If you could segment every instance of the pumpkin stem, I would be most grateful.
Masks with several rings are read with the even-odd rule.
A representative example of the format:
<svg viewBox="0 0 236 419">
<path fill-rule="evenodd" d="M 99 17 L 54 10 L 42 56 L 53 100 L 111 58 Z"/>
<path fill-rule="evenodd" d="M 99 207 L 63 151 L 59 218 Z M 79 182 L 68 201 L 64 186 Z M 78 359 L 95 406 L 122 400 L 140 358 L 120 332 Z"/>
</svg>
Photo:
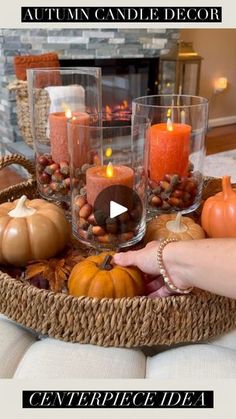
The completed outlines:
<svg viewBox="0 0 236 419">
<path fill-rule="evenodd" d="M 27 198 L 24 194 L 18 201 L 14 209 L 9 212 L 8 215 L 15 218 L 27 217 L 33 215 L 36 211 L 36 209 L 34 208 L 30 208 L 25 205 L 25 200 L 26 202 Z"/>
<path fill-rule="evenodd" d="M 105 270 L 109 271 L 109 270 L 113 269 L 113 267 L 111 263 L 110 263 L 112 259 L 112 256 L 110 255 L 106 255 L 102 263 L 99 267 L 101 270 Z"/>
<path fill-rule="evenodd" d="M 180 212 L 178 212 L 176 217 L 175 220 L 168 221 L 166 224 L 166 228 L 170 231 L 174 233 L 183 233 L 187 231 L 188 229 L 188 228 L 182 221 L 182 216 Z"/>
<path fill-rule="evenodd" d="M 230 196 L 235 195 L 235 191 L 234 193 L 231 183 L 231 177 L 229 176 L 223 176 L 222 181 L 222 187 L 224 200 L 227 200 Z"/>
</svg>

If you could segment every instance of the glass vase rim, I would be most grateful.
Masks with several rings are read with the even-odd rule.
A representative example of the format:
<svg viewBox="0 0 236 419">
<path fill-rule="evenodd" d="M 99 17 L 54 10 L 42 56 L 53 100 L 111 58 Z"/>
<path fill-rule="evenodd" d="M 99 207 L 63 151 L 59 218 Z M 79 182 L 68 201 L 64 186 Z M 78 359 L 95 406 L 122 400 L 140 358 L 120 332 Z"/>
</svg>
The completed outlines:
<svg viewBox="0 0 236 419">
<path fill-rule="evenodd" d="M 129 128 L 131 131 L 132 126 L 131 121 L 131 119 L 129 124 L 127 120 L 127 124 L 118 124 L 119 120 L 115 120 L 112 122 L 117 122 L 117 124 L 106 126 L 102 124 L 95 125 L 91 125 L 82 123 L 77 125 L 78 128 L 88 127 L 91 129 L 98 129 L 100 130 L 113 129 L 115 130 L 120 129 L 120 130 Z M 81 111 L 81 114 L 85 114 L 90 118 L 95 117 L 99 117 L 98 120 L 99 122 L 99 118 L 103 115 L 110 115 L 104 112 L 92 113 L 88 113 L 85 111 Z M 67 124 L 71 126 L 73 125 L 73 121 L 77 121 L 82 117 L 80 116 L 72 116 L 73 117 L 67 118 Z M 109 122 L 109 120 L 105 121 L 103 122 Z M 100 119 L 101 123 L 102 119 Z M 130 115 L 132 115 L 131 112 Z"/>
<path fill-rule="evenodd" d="M 207 106 L 209 103 L 209 99 L 205 97 L 196 95 L 172 94 L 159 94 L 155 95 L 148 95 L 142 96 L 135 98 L 132 100 L 132 104 L 139 105 L 143 107 L 154 108 L 184 108 L 190 108 L 200 106 Z M 171 103 L 167 105 L 163 105 L 143 103 L 142 100 L 146 98 L 165 98 L 163 97 L 176 98 L 189 98 L 200 99 L 199 103 L 189 104 L 180 104 L 182 105 L 174 104 L 172 105 Z"/>
</svg>

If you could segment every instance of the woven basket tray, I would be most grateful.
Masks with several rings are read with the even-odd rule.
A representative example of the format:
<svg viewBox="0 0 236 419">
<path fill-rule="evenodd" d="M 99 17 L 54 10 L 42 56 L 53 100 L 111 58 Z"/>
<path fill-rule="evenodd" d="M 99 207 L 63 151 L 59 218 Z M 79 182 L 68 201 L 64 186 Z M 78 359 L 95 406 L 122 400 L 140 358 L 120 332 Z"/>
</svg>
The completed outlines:
<svg viewBox="0 0 236 419">
<path fill-rule="evenodd" d="M 217 336 L 236 327 L 236 301 L 223 297 L 204 292 L 185 296 L 174 296 L 153 299 L 145 297 L 114 299 L 104 298 L 100 299 L 85 297 L 76 298 L 68 295 L 39 289 L 20 280 L 15 279 L 6 274 L 0 272 L 0 312 L 22 325 L 32 329 L 41 334 L 71 342 L 89 343 L 105 346 L 128 347 L 168 345 L 206 340 Z M 22 185 L 17 185 L 10 188 L 8 196 L 6 190 L 0 192 L 0 201 L 16 198 L 22 193 Z M 204 198 L 220 190 L 220 180 L 208 180 L 204 192 Z M 28 166 L 32 176 L 24 186 L 24 194 L 28 191 L 30 197 L 34 197 L 36 193 L 36 187 L 32 167 Z M 0 163 L 0 168 L 13 162 L 22 163 L 22 158 L 15 156 L 11 158 L 3 159 Z M 27 164 L 27 160 L 23 159 L 24 168 Z M 194 216 L 199 217 L 200 209 Z"/>
<path fill-rule="evenodd" d="M 30 117 L 29 101 L 28 92 L 28 88 L 27 81 L 17 80 L 7 86 L 9 90 L 15 92 L 16 98 L 16 106 L 18 125 L 22 136 L 25 142 L 31 147 L 33 147 L 33 142 L 32 125 Z M 40 140 L 41 143 L 47 143 L 47 137 L 46 133 L 48 116 L 48 112 L 50 104 L 50 100 L 48 95 L 45 89 L 35 89 L 34 95 L 35 97 L 35 110 L 36 114 L 41 116 L 35 119 L 35 131 L 37 132 L 37 136 Z"/>
</svg>

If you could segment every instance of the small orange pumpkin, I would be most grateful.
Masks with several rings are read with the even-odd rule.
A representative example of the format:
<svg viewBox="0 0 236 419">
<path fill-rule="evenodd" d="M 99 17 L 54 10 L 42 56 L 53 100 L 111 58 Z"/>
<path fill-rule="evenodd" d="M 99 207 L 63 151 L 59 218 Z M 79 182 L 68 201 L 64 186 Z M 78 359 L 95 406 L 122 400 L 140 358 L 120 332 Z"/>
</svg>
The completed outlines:
<svg viewBox="0 0 236 419">
<path fill-rule="evenodd" d="M 201 226 L 195 223 L 194 220 L 188 217 L 183 217 L 180 212 L 176 214 L 163 214 L 152 220 L 150 222 L 147 227 L 145 238 L 145 243 L 155 240 L 174 238 L 180 240 L 186 240 L 201 239 L 205 237 L 205 234 Z"/>
<path fill-rule="evenodd" d="M 201 217 L 201 223 L 203 228 L 209 237 L 213 238 L 236 237 L 236 191 L 233 190 L 230 180 L 230 176 L 224 176 L 222 179 L 222 191 L 211 197 L 206 200 L 203 206 Z"/>
<path fill-rule="evenodd" d="M 113 252 L 103 252 L 96 256 L 92 256 L 77 264 L 73 269 L 70 275 L 68 283 L 69 293 L 74 296 L 84 296 L 101 298 L 106 297 L 111 298 L 132 297 L 144 294 L 144 285 L 141 273 L 137 268 L 131 267 L 124 267 L 113 265 L 111 263 Z"/>
</svg>

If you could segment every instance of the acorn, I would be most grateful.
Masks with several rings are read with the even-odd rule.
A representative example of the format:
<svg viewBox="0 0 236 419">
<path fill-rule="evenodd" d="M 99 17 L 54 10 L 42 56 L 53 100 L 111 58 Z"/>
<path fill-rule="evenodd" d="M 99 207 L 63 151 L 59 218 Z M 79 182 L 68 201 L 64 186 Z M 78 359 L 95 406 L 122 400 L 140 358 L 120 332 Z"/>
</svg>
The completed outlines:
<svg viewBox="0 0 236 419">
<path fill-rule="evenodd" d="M 49 160 L 48 159 L 45 155 L 42 155 L 38 157 L 37 160 L 37 161 L 39 164 L 40 165 L 44 167 L 45 167 L 49 164 Z"/>
<path fill-rule="evenodd" d="M 191 193 L 195 191 L 196 190 L 196 186 L 195 182 L 194 182 L 190 180 L 187 181 L 184 191 L 185 190 L 187 192 Z"/>
<path fill-rule="evenodd" d="M 152 197 L 151 195 L 149 202 L 151 206 L 156 207 L 160 207 L 162 203 L 162 199 L 160 197 L 153 195 Z"/>
<path fill-rule="evenodd" d="M 52 178 L 51 176 L 53 182 L 62 182 L 64 178 L 62 174 L 61 174 L 59 169 L 58 169 L 52 174 Z"/>
<path fill-rule="evenodd" d="M 115 219 L 116 218 L 107 218 L 106 223 L 106 231 L 109 233 L 116 234 L 117 230 L 117 223 Z"/>
<path fill-rule="evenodd" d="M 77 224 L 79 228 L 84 229 L 82 230 L 87 230 L 89 227 L 89 223 L 84 218 L 80 217 Z"/>
<path fill-rule="evenodd" d="M 81 196 L 77 196 L 74 200 L 74 207 L 76 211 L 80 211 L 80 210 L 87 202 L 88 201 L 84 198 L 86 197 Z"/>
<path fill-rule="evenodd" d="M 119 235 L 119 241 L 124 242 L 131 240 L 134 236 L 134 233 L 132 232 L 126 232 Z"/>
<path fill-rule="evenodd" d="M 79 228 L 78 230 L 78 234 L 80 238 L 84 239 L 88 239 L 88 233 L 87 231 L 82 229 L 83 228 Z"/>
<path fill-rule="evenodd" d="M 183 200 L 186 204 L 186 202 L 190 202 L 192 197 L 191 198 L 191 194 L 188 192 L 184 192 L 183 196 Z"/>
<path fill-rule="evenodd" d="M 104 229 L 105 228 L 103 228 L 100 226 L 94 226 L 93 225 L 92 230 L 93 235 L 98 236 L 104 236 L 106 233 Z"/>
<path fill-rule="evenodd" d="M 48 176 L 48 174 L 44 172 L 45 173 L 42 173 L 39 177 L 39 182 L 43 184 L 49 184 L 51 182 L 51 178 L 49 174 Z"/>
<path fill-rule="evenodd" d="M 163 201 L 161 207 L 163 210 L 168 211 L 171 207 L 171 205 L 165 201 Z"/>
<path fill-rule="evenodd" d="M 45 186 L 43 189 L 43 193 L 47 196 L 49 196 L 53 195 L 53 191 L 50 186 Z"/>
<path fill-rule="evenodd" d="M 106 218 L 107 218 L 105 214 L 104 214 L 102 210 L 96 210 L 94 213 L 94 217 L 97 224 L 97 225 L 102 226 L 104 226 L 106 223 Z"/>
<path fill-rule="evenodd" d="M 158 183 L 149 179 L 148 182 L 148 184 L 152 190 L 158 187 Z"/>
<path fill-rule="evenodd" d="M 184 193 L 182 190 L 176 189 L 171 195 L 171 197 L 178 198 L 182 198 Z"/>
<path fill-rule="evenodd" d="M 48 166 L 46 166 L 45 171 L 47 174 L 52 175 L 55 171 L 59 169 L 59 165 L 56 163 L 54 163 Z"/>
<path fill-rule="evenodd" d="M 175 198 L 173 197 L 168 200 L 168 204 L 169 204 L 174 207 L 180 207 L 182 203 L 182 202 L 179 198 Z"/>
<path fill-rule="evenodd" d="M 64 187 L 70 189 L 70 178 L 67 178 L 63 180 L 62 183 Z"/>
<path fill-rule="evenodd" d="M 79 216 L 87 220 L 90 215 L 92 212 L 92 208 L 90 204 L 86 203 L 80 210 L 79 212 Z"/>
<path fill-rule="evenodd" d="M 117 237 L 115 235 L 111 234 L 106 234 L 103 236 L 98 236 L 97 239 L 100 243 L 105 244 L 107 244 L 112 243 L 117 241 Z"/>
<path fill-rule="evenodd" d="M 167 191 L 169 190 L 170 184 L 169 182 L 165 181 L 160 181 L 160 185 L 162 189 L 162 190 Z"/>
<path fill-rule="evenodd" d="M 55 182 L 51 182 L 50 185 L 51 190 L 54 192 L 60 192 L 62 188 L 62 185 L 59 183 Z"/>
<path fill-rule="evenodd" d="M 153 194 L 158 195 L 161 193 L 161 186 L 160 186 L 156 187 L 156 188 L 152 190 Z"/>
<path fill-rule="evenodd" d="M 92 226 L 96 225 L 96 221 L 93 213 L 88 217 L 88 220 L 89 224 L 93 225 Z"/>
<path fill-rule="evenodd" d="M 80 190 L 80 195 L 86 196 L 86 191 L 87 193 L 86 188 L 87 187 L 82 187 Z"/>
<path fill-rule="evenodd" d="M 60 163 L 60 172 L 64 175 L 66 176 L 69 175 L 69 166 L 68 162 L 64 161 Z"/>
</svg>

